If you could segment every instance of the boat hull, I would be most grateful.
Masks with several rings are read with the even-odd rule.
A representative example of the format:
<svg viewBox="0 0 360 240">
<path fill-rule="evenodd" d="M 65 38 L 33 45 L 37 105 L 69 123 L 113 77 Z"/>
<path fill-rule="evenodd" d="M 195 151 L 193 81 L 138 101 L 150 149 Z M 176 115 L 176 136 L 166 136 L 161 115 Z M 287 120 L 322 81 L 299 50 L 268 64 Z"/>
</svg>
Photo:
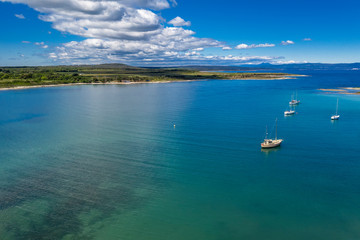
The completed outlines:
<svg viewBox="0 0 360 240">
<path fill-rule="evenodd" d="M 279 147 L 281 144 L 283 140 L 281 139 L 277 139 L 279 140 L 274 140 L 271 142 L 265 142 L 261 143 L 261 148 L 272 148 Z"/>
<path fill-rule="evenodd" d="M 295 113 L 295 111 L 285 111 L 284 114 L 286 116 L 290 115 L 294 115 Z"/>
<path fill-rule="evenodd" d="M 289 104 L 290 105 L 296 105 L 300 104 L 300 101 L 298 100 L 292 100 L 294 101 L 290 101 Z"/>
<path fill-rule="evenodd" d="M 338 120 L 340 117 L 340 115 L 335 115 L 331 117 L 331 120 Z"/>
</svg>

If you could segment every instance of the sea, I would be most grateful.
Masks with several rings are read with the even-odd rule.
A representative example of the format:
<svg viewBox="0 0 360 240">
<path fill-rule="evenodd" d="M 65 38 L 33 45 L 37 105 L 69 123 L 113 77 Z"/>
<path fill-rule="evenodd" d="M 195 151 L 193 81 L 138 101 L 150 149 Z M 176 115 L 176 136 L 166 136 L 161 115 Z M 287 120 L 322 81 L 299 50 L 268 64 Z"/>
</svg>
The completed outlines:
<svg viewBox="0 0 360 240">
<path fill-rule="evenodd" d="M 316 239 L 321 240 L 360 240 L 360 96 L 325 92 L 317 89 L 330 89 L 342 87 L 360 87 L 360 70 L 290 70 L 305 76 L 283 80 L 216 80 L 149 84 L 67 86 L 0 91 L 0 240 L 27 239 L 172 240 L 290 240 Z M 277 137 L 284 139 L 281 147 L 265 151 L 260 148 L 267 127 L 270 135 L 274 137 L 277 118 Z M 295 109 L 296 115 L 285 117 L 283 112 L 289 109 L 289 102 L 295 93 L 301 102 Z M 340 118 L 337 122 L 329 118 L 335 113 L 338 99 Z"/>
</svg>

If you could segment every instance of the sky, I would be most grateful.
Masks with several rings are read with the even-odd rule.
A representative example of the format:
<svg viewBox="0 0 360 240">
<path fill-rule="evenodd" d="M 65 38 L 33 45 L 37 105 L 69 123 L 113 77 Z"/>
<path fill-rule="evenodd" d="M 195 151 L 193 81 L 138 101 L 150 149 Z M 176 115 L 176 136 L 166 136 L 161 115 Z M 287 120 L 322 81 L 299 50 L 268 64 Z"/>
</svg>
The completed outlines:
<svg viewBox="0 0 360 240">
<path fill-rule="evenodd" d="M 0 0 L 0 66 L 80 64 L 121 63 L 139 66 L 219 65 L 236 65 L 270 63 L 276 64 L 297 63 L 343 63 L 360 62 L 360 1 L 356 0 L 229 0 L 76 0 Z"/>
</svg>

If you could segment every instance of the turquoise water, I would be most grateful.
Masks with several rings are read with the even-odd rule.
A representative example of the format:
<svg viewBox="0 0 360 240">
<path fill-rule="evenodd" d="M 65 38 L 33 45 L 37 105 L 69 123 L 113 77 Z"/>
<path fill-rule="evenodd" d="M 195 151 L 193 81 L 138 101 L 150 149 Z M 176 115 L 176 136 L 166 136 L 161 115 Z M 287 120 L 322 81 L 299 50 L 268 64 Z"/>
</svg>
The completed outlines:
<svg viewBox="0 0 360 240">
<path fill-rule="evenodd" d="M 0 239 L 147 239 L 151 240 L 180 239 L 360 239 L 360 162 L 359 158 L 360 128 L 360 96 L 325 94 L 315 89 L 359 85 L 360 74 L 353 72 L 313 72 L 310 77 L 277 81 L 205 81 L 176 83 L 100 86 L 73 86 L 0 92 Z M 285 140 L 277 150 L 261 151 L 260 146 L 267 124 L 271 130 L 278 117 L 278 136 Z M 301 102 L 294 117 L 283 117 L 291 96 L 297 90 Z M 329 118 L 335 111 L 337 97 L 341 119 L 332 123 Z"/>
</svg>

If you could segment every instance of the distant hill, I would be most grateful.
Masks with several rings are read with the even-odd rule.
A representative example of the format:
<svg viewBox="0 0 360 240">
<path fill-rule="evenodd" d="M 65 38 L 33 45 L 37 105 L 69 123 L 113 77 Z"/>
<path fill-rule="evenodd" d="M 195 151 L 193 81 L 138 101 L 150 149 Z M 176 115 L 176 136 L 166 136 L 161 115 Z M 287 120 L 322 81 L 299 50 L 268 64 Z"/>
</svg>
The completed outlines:
<svg viewBox="0 0 360 240">
<path fill-rule="evenodd" d="M 257 65 L 221 66 L 211 66 L 193 65 L 185 66 L 165 67 L 167 66 L 159 67 L 150 67 L 132 66 L 124 64 L 118 63 L 106 63 L 108 64 L 86 65 L 69 65 L 47 66 L 34 66 L 0 67 L 0 68 L 4 68 L 11 69 L 11 68 L 18 69 L 22 68 L 23 69 L 31 68 L 32 69 L 36 68 L 47 69 L 89 69 L 87 70 L 104 69 L 133 70 L 160 69 L 167 70 L 174 69 L 185 69 L 193 71 L 245 71 L 268 70 L 277 70 L 281 71 L 288 70 L 356 70 L 360 69 L 360 63 L 340 63 L 336 64 L 318 63 L 289 64 L 280 64 L 282 65 L 275 64 L 265 63 Z"/>
<path fill-rule="evenodd" d="M 258 66 L 253 67 L 245 66 L 198 66 L 194 65 L 196 66 L 180 66 L 175 68 L 179 68 L 192 70 L 203 71 L 245 71 L 258 70 L 262 70 L 267 68 L 258 67 Z"/>
<path fill-rule="evenodd" d="M 355 70 L 360 69 L 360 63 L 341 63 L 337 64 L 315 63 L 291 64 L 281 64 L 281 65 L 266 63 L 262 63 L 264 64 L 254 65 L 226 66 L 185 66 L 171 67 L 173 68 L 177 68 L 194 70 L 199 71 L 245 71 L 268 70 L 277 70 L 281 71 L 292 70 Z"/>
<path fill-rule="evenodd" d="M 289 69 L 300 70 L 351 70 L 355 70 L 360 68 L 360 63 L 340 63 L 336 64 L 318 63 L 305 63 L 301 64 L 284 64 L 280 65 L 266 64 L 261 64 L 256 66 L 263 69 L 278 69 L 285 70 Z"/>
</svg>

